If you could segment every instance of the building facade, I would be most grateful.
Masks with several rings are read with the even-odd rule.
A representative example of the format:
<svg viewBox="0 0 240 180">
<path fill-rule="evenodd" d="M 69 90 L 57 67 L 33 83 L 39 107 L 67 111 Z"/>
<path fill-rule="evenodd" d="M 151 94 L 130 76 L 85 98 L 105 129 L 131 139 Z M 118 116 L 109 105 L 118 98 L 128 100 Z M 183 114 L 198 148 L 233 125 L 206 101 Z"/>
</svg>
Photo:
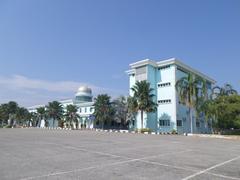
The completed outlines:
<svg viewBox="0 0 240 180">
<path fill-rule="evenodd" d="M 93 119 L 94 107 L 94 103 L 92 94 L 92 90 L 89 87 L 85 86 L 81 86 L 78 90 L 73 99 L 60 100 L 59 102 L 60 102 L 63 108 L 64 112 L 66 112 L 66 109 L 68 105 L 76 105 L 78 109 L 78 115 L 80 116 L 79 121 L 77 124 L 74 124 L 75 128 L 90 128 L 90 129 L 94 127 Z M 37 112 L 37 108 L 41 107 L 45 107 L 47 105 L 37 105 L 28 108 L 29 112 Z M 47 120 L 48 124 L 48 127 L 57 127 L 59 126 L 58 122 L 55 122 L 55 124 L 53 124 L 53 120 L 48 118 Z M 40 120 L 38 124 L 39 127 L 45 127 L 45 123 L 43 122 L 46 120 Z"/>
<path fill-rule="evenodd" d="M 183 77 L 187 77 L 189 73 L 191 73 L 196 76 L 203 78 L 207 83 L 208 95 L 210 93 L 212 86 L 215 82 L 213 79 L 194 69 L 174 58 L 157 62 L 148 59 L 140 61 L 130 64 L 130 68 L 127 72 L 129 76 L 130 90 L 129 94 L 133 97 L 133 93 L 131 89 L 137 81 L 141 81 L 145 80 L 150 83 L 150 87 L 154 89 L 152 93 L 155 95 L 153 101 L 158 104 L 157 111 L 153 113 L 144 113 L 144 117 L 143 128 L 149 128 L 156 132 L 171 132 L 174 130 L 181 134 L 182 133 L 210 133 L 212 127 L 210 122 L 205 120 L 203 116 L 197 118 L 196 113 L 192 113 L 194 114 L 192 122 L 190 122 L 189 113 L 189 108 L 179 102 L 179 98 L 175 86 L 176 82 Z M 140 112 L 138 112 L 133 120 L 131 121 L 130 128 L 131 129 L 141 128 L 141 119 Z"/>
</svg>

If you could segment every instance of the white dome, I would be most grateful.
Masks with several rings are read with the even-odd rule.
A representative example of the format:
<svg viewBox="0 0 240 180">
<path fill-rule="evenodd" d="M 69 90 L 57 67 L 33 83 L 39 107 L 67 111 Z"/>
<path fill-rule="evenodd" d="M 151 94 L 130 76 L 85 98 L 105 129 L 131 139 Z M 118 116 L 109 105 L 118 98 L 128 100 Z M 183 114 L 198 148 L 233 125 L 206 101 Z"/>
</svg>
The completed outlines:
<svg viewBox="0 0 240 180">
<path fill-rule="evenodd" d="M 80 86 L 78 89 L 77 93 L 75 95 L 76 98 L 79 99 L 85 99 L 85 97 L 90 97 L 91 100 L 92 98 L 92 92 L 91 88 L 90 88 L 86 86 Z"/>
<path fill-rule="evenodd" d="M 78 90 L 79 93 L 83 93 L 92 94 L 92 92 L 91 88 L 89 88 L 86 86 L 80 86 Z"/>
<path fill-rule="evenodd" d="M 89 88 L 86 86 L 80 86 L 76 94 L 75 95 L 75 103 L 90 102 L 92 101 L 92 92 L 91 88 Z"/>
</svg>

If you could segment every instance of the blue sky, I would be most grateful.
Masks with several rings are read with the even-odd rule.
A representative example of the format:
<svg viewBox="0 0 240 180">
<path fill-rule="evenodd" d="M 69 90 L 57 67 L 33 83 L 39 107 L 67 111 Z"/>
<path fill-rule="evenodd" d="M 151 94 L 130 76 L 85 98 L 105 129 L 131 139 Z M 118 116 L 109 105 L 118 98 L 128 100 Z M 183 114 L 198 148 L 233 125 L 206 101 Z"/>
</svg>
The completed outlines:
<svg viewBox="0 0 240 180">
<path fill-rule="evenodd" d="M 128 77 L 125 73 L 130 63 L 147 58 L 159 60 L 175 57 L 181 60 L 185 63 L 217 80 L 219 86 L 228 81 L 238 90 L 240 90 L 240 78 L 239 74 L 240 60 L 240 0 L 203 0 L 199 1 L 185 0 L 87 0 L 38 0 L 0 0 L 0 103 L 15 100 L 25 106 L 46 103 L 51 100 L 69 98 L 73 97 L 78 85 L 87 84 L 94 89 L 95 94 L 107 92 L 115 97 L 119 95 L 128 93 Z"/>
</svg>

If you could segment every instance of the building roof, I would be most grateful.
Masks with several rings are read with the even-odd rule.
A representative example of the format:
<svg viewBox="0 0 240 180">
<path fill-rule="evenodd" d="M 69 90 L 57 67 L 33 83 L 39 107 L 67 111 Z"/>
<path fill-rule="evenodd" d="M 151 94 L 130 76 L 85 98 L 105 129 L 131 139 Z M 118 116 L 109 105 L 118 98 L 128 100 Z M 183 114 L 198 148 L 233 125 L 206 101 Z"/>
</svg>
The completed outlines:
<svg viewBox="0 0 240 180">
<path fill-rule="evenodd" d="M 58 101 L 63 104 L 66 103 L 73 103 L 73 100 L 71 99 L 66 99 Z"/>
<path fill-rule="evenodd" d="M 77 106 L 80 107 L 85 107 L 94 106 L 94 101 L 90 102 L 87 102 L 74 104 Z"/>
<path fill-rule="evenodd" d="M 27 107 L 28 110 L 32 110 L 36 109 L 40 107 L 45 107 L 45 105 L 41 104 L 43 105 L 36 105 L 29 107 Z"/>
<path fill-rule="evenodd" d="M 216 81 L 208 76 L 189 66 L 185 64 L 181 61 L 175 58 L 170 58 L 170 59 L 159 61 L 158 62 L 148 59 L 143 60 L 132 63 L 129 65 L 131 69 L 125 72 L 128 74 L 132 74 L 135 73 L 135 68 L 147 65 L 151 65 L 155 67 L 160 67 L 168 65 L 175 64 L 191 72 L 204 78 L 212 83 L 216 83 Z"/>
</svg>

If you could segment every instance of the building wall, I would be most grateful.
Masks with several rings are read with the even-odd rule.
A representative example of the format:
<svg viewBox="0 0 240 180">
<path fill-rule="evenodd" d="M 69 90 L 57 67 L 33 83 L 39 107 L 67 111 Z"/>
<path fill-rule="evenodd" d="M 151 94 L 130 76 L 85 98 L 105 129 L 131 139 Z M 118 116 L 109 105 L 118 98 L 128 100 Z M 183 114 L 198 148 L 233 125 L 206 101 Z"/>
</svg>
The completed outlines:
<svg viewBox="0 0 240 180">
<path fill-rule="evenodd" d="M 66 107 L 69 105 L 76 105 L 78 108 L 78 113 L 80 117 L 79 122 L 79 128 L 82 127 L 89 128 L 93 128 L 93 119 L 89 118 L 94 112 L 94 105 L 93 107 L 94 102 L 80 103 L 76 104 L 71 100 L 65 100 L 63 101 L 59 101 L 63 108 L 65 114 L 66 110 Z M 54 128 L 59 126 L 58 120 L 55 120 L 55 123 L 53 123 L 53 119 L 52 118 L 48 118 L 47 120 L 48 124 L 48 127 Z M 36 114 L 37 110 L 35 110 L 39 107 L 45 107 L 45 105 L 37 105 L 39 106 L 29 108 L 29 112 L 35 112 Z M 39 125 L 40 127 L 40 122 Z M 83 125 L 85 126 L 80 126 Z M 86 108 L 86 112 L 85 110 Z"/>
<path fill-rule="evenodd" d="M 155 95 L 153 99 L 154 102 L 157 103 L 157 82 L 156 84 L 157 80 L 157 72 L 156 68 L 151 65 L 148 65 L 147 68 L 147 80 L 150 84 L 150 88 L 152 88 L 153 89 L 152 94 L 154 94 Z M 147 113 L 146 116 L 147 117 L 146 122 L 146 127 L 152 129 L 156 129 L 158 125 L 157 122 L 157 111 L 155 112 Z"/>
<path fill-rule="evenodd" d="M 133 96 L 133 93 L 131 89 L 134 85 L 136 80 L 135 78 L 135 74 L 131 74 L 129 77 L 129 89 L 130 87 L 129 92 L 130 96 Z"/>
<path fill-rule="evenodd" d="M 160 74 L 160 78 L 158 82 L 158 122 L 161 120 L 170 120 L 169 126 L 161 126 L 159 122 L 158 125 L 159 123 L 158 130 L 158 131 L 163 132 L 167 132 L 171 131 L 176 128 L 176 107 L 175 92 L 175 65 L 169 65 L 167 66 L 158 68 L 158 70 Z"/>
<path fill-rule="evenodd" d="M 131 76 L 130 83 L 130 87 L 132 88 L 135 84 L 138 81 L 147 80 L 147 66 L 141 66 L 135 69 L 136 73 L 135 72 L 134 76 Z M 134 128 L 138 129 L 142 128 L 141 125 L 141 112 L 139 111 L 136 115 L 135 119 Z M 144 111 L 143 116 L 143 127 L 146 127 L 147 123 L 147 115 Z M 133 96 L 133 92 L 130 88 L 130 95 Z"/>
<path fill-rule="evenodd" d="M 86 105 L 82 104 L 84 103 L 77 105 L 79 106 L 78 109 L 78 114 L 80 115 L 79 124 L 79 128 L 84 128 L 82 127 L 89 128 L 94 128 L 94 123 L 93 119 L 90 118 L 90 116 L 94 113 L 94 109 L 93 102 L 89 102 L 91 103 L 86 103 Z"/>
<path fill-rule="evenodd" d="M 190 133 L 191 129 L 190 123 L 190 119 L 188 114 L 189 112 L 189 108 L 184 105 L 178 102 L 180 101 L 178 95 L 176 98 L 177 103 L 176 101 L 177 111 L 177 119 L 181 121 L 182 121 L 182 126 L 178 126 L 177 129 L 179 133 Z M 181 78 L 189 76 L 188 75 L 188 74 L 184 72 L 177 69 L 176 70 L 176 81 L 180 80 Z M 194 125 L 194 122 L 193 123 Z"/>
<path fill-rule="evenodd" d="M 168 64 L 169 60 L 164 61 L 167 63 L 162 63 L 161 65 L 150 60 L 144 60 L 131 64 L 132 68 L 129 72 L 130 76 L 130 88 L 133 87 L 137 80 L 146 80 L 150 83 L 150 87 L 154 89 L 153 93 L 155 96 L 154 101 L 158 103 L 157 111 L 153 113 L 144 113 L 144 128 L 149 128 L 155 131 L 160 132 L 170 132 L 176 129 L 180 133 L 189 133 L 191 130 L 189 114 L 189 108 L 179 102 L 178 94 L 175 85 L 177 81 L 183 77 L 187 77 L 189 72 L 193 73 L 196 72 L 200 76 L 204 78 L 206 76 L 199 72 L 192 69 L 186 65 L 178 61 L 172 60 L 173 63 L 169 63 Z M 195 110 L 193 110 L 194 117 L 193 118 L 193 133 L 208 133 L 211 131 L 211 127 L 209 127 L 207 122 L 204 120 L 204 116 L 199 117 L 197 119 Z M 141 128 L 141 120 L 140 111 L 136 115 L 136 120 L 134 128 Z M 191 71 L 186 70 L 186 72 L 183 72 L 177 69 L 179 65 L 191 70 Z M 211 83 L 209 80 L 208 87 L 208 93 L 210 94 L 212 83 L 214 82 L 213 79 Z M 133 97 L 133 92 L 130 90 L 129 94 Z M 196 120 L 199 122 L 196 125 Z M 133 129 L 133 127 L 130 128 Z"/>
<path fill-rule="evenodd" d="M 55 123 L 54 120 L 52 118 L 48 118 L 50 119 L 47 119 L 48 123 L 48 127 L 50 127 L 54 128 L 59 126 L 58 120 L 55 120 Z"/>
</svg>

